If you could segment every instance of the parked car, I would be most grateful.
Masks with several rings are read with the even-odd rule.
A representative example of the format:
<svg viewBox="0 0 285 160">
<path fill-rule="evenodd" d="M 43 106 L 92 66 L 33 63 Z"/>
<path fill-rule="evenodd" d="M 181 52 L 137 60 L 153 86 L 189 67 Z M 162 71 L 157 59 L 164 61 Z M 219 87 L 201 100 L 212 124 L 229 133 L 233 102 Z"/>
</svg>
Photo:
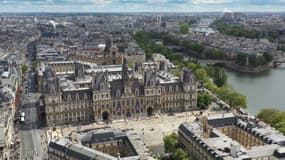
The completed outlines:
<svg viewBox="0 0 285 160">
<path fill-rule="evenodd" d="M 217 98 L 219 97 L 213 96 L 212 99 L 213 102 L 218 102 L 219 99 Z"/>
</svg>

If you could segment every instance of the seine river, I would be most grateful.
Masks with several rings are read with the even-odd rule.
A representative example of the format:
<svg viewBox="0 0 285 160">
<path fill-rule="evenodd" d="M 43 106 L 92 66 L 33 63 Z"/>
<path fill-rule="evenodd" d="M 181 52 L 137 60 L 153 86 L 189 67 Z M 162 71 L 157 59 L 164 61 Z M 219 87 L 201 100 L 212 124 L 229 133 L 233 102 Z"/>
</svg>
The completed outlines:
<svg viewBox="0 0 285 160">
<path fill-rule="evenodd" d="M 248 111 L 252 114 L 257 114 L 261 109 L 266 108 L 274 108 L 279 109 L 285 111 L 285 63 L 278 68 L 273 69 L 267 72 L 255 74 L 241 73 L 229 70 L 227 70 L 228 78 L 228 84 L 232 86 L 239 92 L 243 94 L 247 97 L 248 105 Z"/>
</svg>

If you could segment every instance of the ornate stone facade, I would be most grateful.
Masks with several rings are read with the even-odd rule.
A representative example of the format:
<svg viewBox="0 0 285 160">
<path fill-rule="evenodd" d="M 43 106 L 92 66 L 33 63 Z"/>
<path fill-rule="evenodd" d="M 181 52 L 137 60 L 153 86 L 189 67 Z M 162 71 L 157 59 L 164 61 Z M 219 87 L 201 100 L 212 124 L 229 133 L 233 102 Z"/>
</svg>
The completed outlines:
<svg viewBox="0 0 285 160">
<path fill-rule="evenodd" d="M 178 112 L 187 111 L 196 109 L 196 82 L 193 74 L 190 70 L 184 69 L 181 78 L 173 78 L 169 77 L 169 72 L 166 77 L 163 72 L 158 71 L 155 69 L 148 69 L 141 71 L 143 73 L 129 73 L 128 66 L 125 59 L 122 67 L 122 71 L 120 75 L 112 76 L 106 71 L 99 72 L 89 75 L 85 75 L 84 67 L 79 64 L 75 66 L 75 71 L 73 76 L 65 77 L 56 76 L 53 70 L 46 68 L 42 81 L 45 112 L 47 126 L 51 126 L 64 124 L 83 121 L 108 121 L 118 119 L 135 118 L 151 116 L 157 113 Z"/>
</svg>

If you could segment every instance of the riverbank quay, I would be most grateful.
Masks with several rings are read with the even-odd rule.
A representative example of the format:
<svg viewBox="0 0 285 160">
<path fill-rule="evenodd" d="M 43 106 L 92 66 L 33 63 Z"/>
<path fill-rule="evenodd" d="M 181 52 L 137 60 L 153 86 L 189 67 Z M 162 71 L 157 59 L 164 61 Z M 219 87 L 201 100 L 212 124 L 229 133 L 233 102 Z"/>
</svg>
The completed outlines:
<svg viewBox="0 0 285 160">
<path fill-rule="evenodd" d="M 239 72 L 248 73 L 258 73 L 268 71 L 273 68 L 274 68 L 272 63 L 265 65 L 263 65 L 255 67 L 247 67 L 239 65 L 233 62 L 228 62 L 230 63 L 224 63 L 224 65 L 227 69 L 231 69 Z"/>
<path fill-rule="evenodd" d="M 227 69 L 229 69 L 244 73 L 258 73 L 268 71 L 275 67 L 276 66 L 272 63 L 270 63 L 266 65 L 262 65 L 255 67 L 249 67 L 238 65 L 235 61 L 229 60 L 213 60 L 209 59 L 205 60 L 200 60 L 199 58 L 198 62 L 204 66 L 209 65 L 215 65 L 225 67 Z"/>
</svg>

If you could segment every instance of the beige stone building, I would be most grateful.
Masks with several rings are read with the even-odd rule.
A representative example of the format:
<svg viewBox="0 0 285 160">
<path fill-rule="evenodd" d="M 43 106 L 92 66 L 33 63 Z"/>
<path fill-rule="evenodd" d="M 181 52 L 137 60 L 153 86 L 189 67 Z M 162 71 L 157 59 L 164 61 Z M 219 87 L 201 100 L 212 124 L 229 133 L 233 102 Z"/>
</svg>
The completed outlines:
<svg viewBox="0 0 285 160">
<path fill-rule="evenodd" d="M 124 53 L 120 52 L 116 46 L 112 46 L 104 51 L 98 51 L 98 53 L 94 54 L 75 53 L 67 55 L 67 59 L 70 61 L 83 61 L 93 63 L 106 65 L 117 64 L 122 64 L 122 60 L 124 55 Z"/>
<path fill-rule="evenodd" d="M 48 158 L 54 160 L 114 160 L 119 160 L 117 159 L 126 160 L 135 160 L 140 159 L 144 160 L 142 150 L 139 150 L 137 143 L 129 134 L 120 130 L 111 128 L 98 128 L 100 129 L 87 130 L 76 132 L 71 133 L 71 136 L 63 138 L 57 139 L 53 139 L 49 142 L 48 149 Z"/>
<path fill-rule="evenodd" d="M 194 75 L 190 70 L 184 69 L 181 77 L 176 77 L 166 72 L 153 69 L 139 70 L 129 71 L 126 59 L 119 72 L 113 72 L 109 73 L 108 69 L 86 75 L 84 68 L 81 64 L 76 64 L 74 74 L 68 75 L 58 75 L 50 68 L 46 68 L 43 74 L 41 82 L 43 97 L 44 117 L 46 117 L 47 126 L 51 126 L 77 122 L 100 121 L 109 121 L 119 119 L 134 119 L 147 116 L 151 116 L 155 114 L 187 111 L 196 109 L 196 83 Z"/>
<path fill-rule="evenodd" d="M 178 137 L 178 143 L 193 159 L 202 160 L 283 160 L 285 157 L 284 151 L 285 137 L 277 131 L 262 122 L 257 121 L 256 119 L 252 119 L 245 116 L 235 115 L 232 113 L 214 115 L 207 117 L 201 117 L 200 120 L 191 123 L 185 122 L 179 126 Z"/>
</svg>

